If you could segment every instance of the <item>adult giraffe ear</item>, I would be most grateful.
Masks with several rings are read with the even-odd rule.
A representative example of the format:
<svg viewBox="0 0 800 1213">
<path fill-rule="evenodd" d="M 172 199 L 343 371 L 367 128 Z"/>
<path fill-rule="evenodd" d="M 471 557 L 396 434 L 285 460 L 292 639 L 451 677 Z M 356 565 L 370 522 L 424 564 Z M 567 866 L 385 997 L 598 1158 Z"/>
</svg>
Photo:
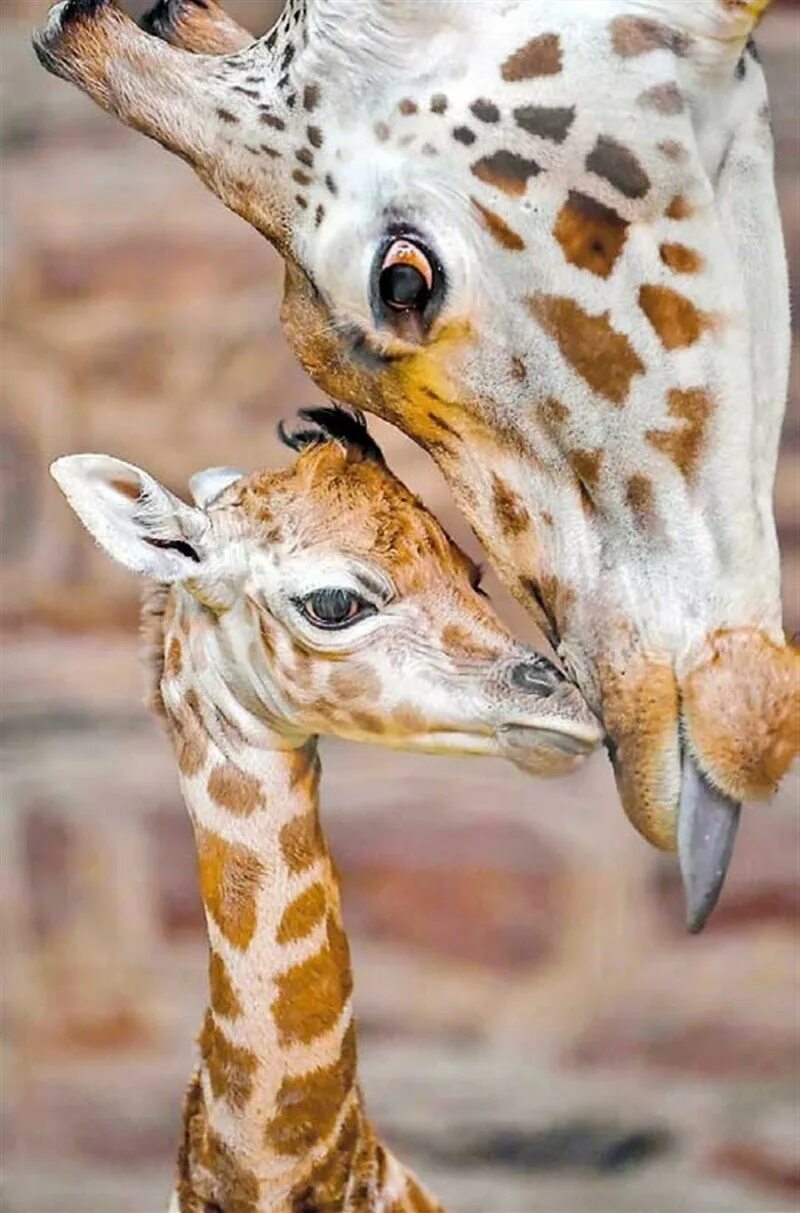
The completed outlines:
<svg viewBox="0 0 800 1213">
<path fill-rule="evenodd" d="M 111 557 L 131 570 L 164 583 L 201 575 L 205 558 L 204 540 L 208 530 L 208 520 L 201 510 L 188 506 L 152 477 L 134 465 L 102 454 L 79 454 L 61 457 L 51 465 L 50 471 L 70 505 L 97 542 Z"/>
<path fill-rule="evenodd" d="M 615 48 L 621 55 L 634 55 L 665 46 L 697 64 L 701 71 L 732 70 L 739 58 L 743 48 L 772 0 L 631 0 L 629 13 L 622 14 L 613 21 Z"/>
</svg>

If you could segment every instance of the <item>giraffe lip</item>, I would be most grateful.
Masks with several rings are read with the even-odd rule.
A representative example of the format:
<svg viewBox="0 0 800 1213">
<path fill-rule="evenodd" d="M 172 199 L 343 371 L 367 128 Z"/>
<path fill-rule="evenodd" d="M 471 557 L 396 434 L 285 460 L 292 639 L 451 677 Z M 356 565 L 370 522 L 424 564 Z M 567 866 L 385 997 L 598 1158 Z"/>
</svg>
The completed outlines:
<svg viewBox="0 0 800 1213">
<path fill-rule="evenodd" d="M 502 727 L 498 733 L 507 747 L 514 750 L 528 750 L 546 747 L 555 749 L 567 755 L 585 755 L 595 749 L 598 743 L 598 737 L 588 731 L 584 733 L 573 731 L 566 732 L 553 727 L 515 724 Z"/>
<path fill-rule="evenodd" d="M 702 930 L 716 904 L 722 889 L 732 854 L 739 822 L 741 806 L 711 785 L 689 753 L 684 753 L 678 819 L 678 854 L 684 890 L 688 931 L 694 934 Z"/>
</svg>

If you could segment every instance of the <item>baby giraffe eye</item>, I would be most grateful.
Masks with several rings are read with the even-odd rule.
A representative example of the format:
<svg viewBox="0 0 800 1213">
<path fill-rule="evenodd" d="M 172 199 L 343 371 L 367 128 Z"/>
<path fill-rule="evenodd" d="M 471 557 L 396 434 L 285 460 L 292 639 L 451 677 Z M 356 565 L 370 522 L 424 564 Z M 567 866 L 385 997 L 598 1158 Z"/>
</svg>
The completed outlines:
<svg viewBox="0 0 800 1213">
<path fill-rule="evenodd" d="M 422 246 L 406 238 L 394 239 L 385 253 L 380 266 L 379 291 L 382 302 L 394 311 L 424 311 L 434 287 L 436 271 L 431 257 Z"/>
<path fill-rule="evenodd" d="M 299 608 L 306 618 L 315 626 L 320 628 L 335 629 L 347 627 L 364 617 L 375 613 L 375 607 L 351 590 L 331 587 L 313 591 L 298 603 Z"/>
</svg>

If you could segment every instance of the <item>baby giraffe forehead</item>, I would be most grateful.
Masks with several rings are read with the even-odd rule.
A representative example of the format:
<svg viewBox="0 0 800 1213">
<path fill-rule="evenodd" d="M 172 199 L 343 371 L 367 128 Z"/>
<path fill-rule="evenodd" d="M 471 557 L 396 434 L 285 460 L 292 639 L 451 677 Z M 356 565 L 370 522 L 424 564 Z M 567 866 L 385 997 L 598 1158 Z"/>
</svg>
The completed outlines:
<svg viewBox="0 0 800 1213">
<path fill-rule="evenodd" d="M 430 580 L 443 578 L 466 585 L 476 580 L 477 567 L 448 537 L 439 523 L 383 463 L 333 442 L 324 442 L 301 453 L 290 468 L 275 472 L 258 472 L 248 476 L 220 499 L 220 505 L 234 506 L 257 528 L 258 539 L 296 553 L 314 549 L 360 556 L 377 564 L 391 577 L 398 589 L 406 590 Z"/>
</svg>

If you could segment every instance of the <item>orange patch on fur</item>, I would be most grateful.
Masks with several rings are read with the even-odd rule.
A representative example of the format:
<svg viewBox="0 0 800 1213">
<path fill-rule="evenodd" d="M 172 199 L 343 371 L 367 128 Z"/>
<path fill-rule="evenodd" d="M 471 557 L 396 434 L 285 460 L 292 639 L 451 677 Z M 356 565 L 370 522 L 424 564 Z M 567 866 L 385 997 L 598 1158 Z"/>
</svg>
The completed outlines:
<svg viewBox="0 0 800 1213">
<path fill-rule="evenodd" d="M 178 1154 L 177 1171 L 177 1188 L 180 1213 L 208 1213 L 209 1208 L 218 1198 L 226 1200 L 231 1213 L 257 1213 L 260 1191 L 259 1181 L 251 1171 L 245 1167 L 231 1148 L 211 1129 L 199 1070 L 189 1086 L 184 1102 L 183 1117 L 184 1131 Z"/>
<path fill-rule="evenodd" d="M 710 324 L 710 318 L 696 307 L 690 299 L 667 287 L 650 285 L 643 285 L 639 292 L 639 304 L 666 349 L 671 350 L 686 348 L 696 343 Z"/>
<path fill-rule="evenodd" d="M 494 514 L 503 533 L 508 537 L 516 537 L 525 531 L 530 524 L 530 516 L 519 495 L 495 473 L 492 473 L 492 498 Z"/>
<path fill-rule="evenodd" d="M 214 1099 L 224 1098 L 233 1111 L 243 1111 L 252 1093 L 253 1077 L 259 1063 L 253 1052 L 233 1044 L 215 1022 L 210 1009 L 206 1014 L 203 1028 L 199 1038 L 200 1050 L 209 1078 Z"/>
<path fill-rule="evenodd" d="M 617 406 L 623 405 L 628 395 L 633 377 L 644 372 L 644 366 L 626 336 L 612 327 L 608 312 L 596 316 L 588 314 L 569 298 L 539 294 L 528 298 L 527 303 L 530 311 L 546 331 L 557 343 L 564 358 L 592 389 Z"/>
<path fill-rule="evenodd" d="M 215 767 L 210 774 L 207 787 L 209 795 L 214 802 L 236 816 L 247 817 L 264 807 L 263 793 L 258 779 L 229 761 Z"/>
<path fill-rule="evenodd" d="M 291 1155 L 304 1154 L 331 1135 L 344 1102 L 352 1089 L 356 1071 L 356 1046 L 354 1026 L 351 1022 L 343 1037 L 340 1057 L 330 1065 L 316 1068 L 304 1074 L 288 1076 L 283 1079 L 275 1101 L 275 1112 L 266 1127 L 265 1140 L 267 1146 L 282 1154 Z"/>
<path fill-rule="evenodd" d="M 625 811 L 635 828 L 654 845 L 664 850 L 674 850 L 676 845 L 676 813 L 680 775 L 680 751 L 678 725 L 679 703 L 677 683 L 671 666 L 634 652 L 622 663 L 602 662 L 599 668 L 603 708 L 603 720 L 616 749 L 614 766 L 617 784 Z"/>
<path fill-rule="evenodd" d="M 183 662 L 181 641 L 178 636 L 173 636 L 170 641 L 167 650 L 165 662 L 165 672 L 167 676 L 174 678 L 179 677 L 182 669 Z"/>
<path fill-rule="evenodd" d="M 559 36 L 555 32 L 534 37 L 506 59 L 501 68 L 501 75 L 504 80 L 512 82 L 557 74 L 561 71 L 562 61 L 561 45 Z"/>
<path fill-rule="evenodd" d="M 327 927 L 327 943 L 319 952 L 292 967 L 276 978 L 275 985 L 278 992 L 271 1009 L 283 1045 L 300 1042 L 306 1044 L 331 1031 L 340 1020 L 347 1000 L 352 992 L 352 978 L 347 940 L 341 928 L 329 915 Z"/>
<path fill-rule="evenodd" d="M 689 742 L 705 774 L 733 800 L 761 799 L 771 795 L 800 749 L 800 651 L 792 646 L 779 646 L 757 629 L 718 630 L 708 639 L 702 661 L 683 678 L 681 685 L 684 718 Z"/>
<path fill-rule="evenodd" d="M 497 213 L 485 207 L 472 196 L 471 202 L 481 216 L 483 224 L 500 246 L 510 251 L 522 251 L 525 247 L 524 241 Z"/>
<path fill-rule="evenodd" d="M 360 1107 L 356 1104 L 348 1112 L 341 1125 L 334 1141 L 326 1153 L 314 1163 L 307 1178 L 297 1184 L 291 1195 L 293 1213 L 301 1213 L 305 1210 L 336 1210 L 345 1208 L 352 1203 L 345 1198 L 347 1189 L 358 1191 L 358 1179 L 364 1179 L 363 1189 L 366 1194 L 370 1189 L 371 1175 L 360 1175 L 357 1156 L 359 1145 L 372 1144 L 372 1135 L 365 1121 Z"/>
<path fill-rule="evenodd" d="M 626 480 L 626 501 L 633 514 L 637 524 L 643 529 L 648 529 L 655 522 L 654 490 L 652 480 L 646 475 L 639 473 L 634 473 Z"/>
<path fill-rule="evenodd" d="M 696 470 L 704 448 L 708 424 L 713 411 L 713 403 L 709 393 L 702 389 L 679 390 L 675 388 L 668 393 L 668 414 L 682 424 L 670 430 L 647 430 L 646 439 L 652 446 L 671 459 L 684 477 L 690 478 Z"/>
<path fill-rule="evenodd" d="M 572 191 L 559 212 L 554 230 L 554 234 L 568 262 L 603 278 L 609 277 L 625 244 L 629 224 L 615 211 L 585 195 Z"/>
<path fill-rule="evenodd" d="M 282 827 L 280 834 L 280 843 L 282 855 L 292 873 L 299 873 L 305 871 L 321 858 L 325 857 L 327 853 L 317 810 L 315 808 L 293 818 Z"/>
<path fill-rule="evenodd" d="M 604 456 L 604 452 L 600 449 L 576 449 L 568 452 L 568 459 L 571 466 L 580 480 L 587 488 L 592 489 L 597 488 Z"/>
<path fill-rule="evenodd" d="M 690 218 L 694 214 L 694 209 L 689 201 L 683 195 L 676 195 L 670 202 L 665 212 L 667 218 L 680 221 Z"/>
<path fill-rule="evenodd" d="M 243 951 L 249 946 L 256 928 L 257 916 L 257 898 L 265 872 L 264 866 L 257 855 L 241 844 L 228 842 L 213 832 L 200 828 L 197 832 L 198 865 L 201 893 L 206 908 L 226 938 L 235 947 Z"/>
<path fill-rule="evenodd" d="M 195 691 L 189 691 L 177 710 L 170 712 L 173 738 L 179 769 L 186 777 L 192 777 L 200 771 L 205 761 L 208 747 L 208 738 L 201 719 L 199 703 Z"/>
<path fill-rule="evenodd" d="M 693 274 L 699 272 L 702 268 L 704 263 L 702 257 L 697 251 L 679 243 L 662 243 L 659 250 L 662 262 L 676 273 Z"/>
<path fill-rule="evenodd" d="M 283 945 L 308 936 L 318 924 L 324 920 L 327 911 L 328 901 L 325 887 L 319 882 L 314 882 L 294 899 L 287 907 L 282 916 L 276 934 L 276 943 Z"/>
<path fill-rule="evenodd" d="M 239 1018 L 242 1013 L 241 1005 L 234 989 L 224 960 L 220 954 L 215 951 L 211 950 L 209 958 L 209 975 L 210 1005 L 215 1014 L 231 1019 Z"/>
</svg>

